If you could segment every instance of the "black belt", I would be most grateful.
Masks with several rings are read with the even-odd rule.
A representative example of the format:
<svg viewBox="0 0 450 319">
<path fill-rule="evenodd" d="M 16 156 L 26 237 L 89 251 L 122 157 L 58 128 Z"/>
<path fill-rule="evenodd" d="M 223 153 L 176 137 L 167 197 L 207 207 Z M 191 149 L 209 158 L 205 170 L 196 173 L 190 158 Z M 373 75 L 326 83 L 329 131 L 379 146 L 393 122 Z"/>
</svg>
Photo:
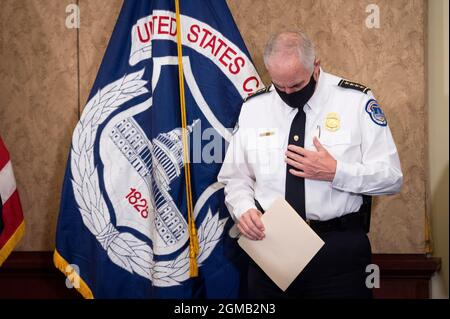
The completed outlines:
<svg viewBox="0 0 450 319">
<path fill-rule="evenodd" d="M 311 220 L 305 220 L 314 231 L 319 232 L 341 231 L 353 229 L 364 229 L 364 220 L 365 216 L 359 212 L 354 213 L 350 213 L 340 217 L 325 221 Z"/>
<path fill-rule="evenodd" d="M 364 229 L 367 227 L 366 222 L 366 217 L 363 210 L 362 209 L 358 212 L 349 213 L 340 217 L 325 221 L 313 220 L 306 219 L 306 221 L 313 230 L 317 232 L 321 232 L 340 231 L 354 229 Z M 257 209 L 263 213 L 264 213 L 264 210 L 260 204 L 256 199 L 255 202 Z"/>
</svg>

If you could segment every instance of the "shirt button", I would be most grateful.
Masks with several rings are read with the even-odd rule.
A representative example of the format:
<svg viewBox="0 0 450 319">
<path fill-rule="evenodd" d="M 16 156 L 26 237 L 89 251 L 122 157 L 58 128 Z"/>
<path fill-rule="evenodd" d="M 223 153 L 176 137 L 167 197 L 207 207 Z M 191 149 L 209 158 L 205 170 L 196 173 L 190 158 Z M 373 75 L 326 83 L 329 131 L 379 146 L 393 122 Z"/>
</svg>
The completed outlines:
<svg viewBox="0 0 450 319">
<path fill-rule="evenodd" d="M 295 143 L 296 142 L 299 140 L 299 136 L 298 135 L 294 135 L 293 140 L 294 138 Z"/>
</svg>

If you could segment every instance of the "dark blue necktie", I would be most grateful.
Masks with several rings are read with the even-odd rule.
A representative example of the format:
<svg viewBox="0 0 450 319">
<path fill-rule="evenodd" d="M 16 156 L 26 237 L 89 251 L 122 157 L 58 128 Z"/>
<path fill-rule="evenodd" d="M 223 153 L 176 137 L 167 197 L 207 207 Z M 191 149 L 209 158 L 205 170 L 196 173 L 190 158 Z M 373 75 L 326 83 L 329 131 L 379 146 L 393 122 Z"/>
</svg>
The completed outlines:
<svg viewBox="0 0 450 319">
<path fill-rule="evenodd" d="M 304 178 L 298 177 L 290 173 L 289 170 L 290 168 L 297 169 L 287 164 L 286 174 L 286 178 L 285 199 L 296 211 L 303 219 L 306 219 L 305 206 L 305 185 Z M 294 145 L 304 147 L 306 114 L 304 113 L 303 108 L 299 108 L 297 113 L 292 122 L 289 135 L 288 145 Z"/>
</svg>

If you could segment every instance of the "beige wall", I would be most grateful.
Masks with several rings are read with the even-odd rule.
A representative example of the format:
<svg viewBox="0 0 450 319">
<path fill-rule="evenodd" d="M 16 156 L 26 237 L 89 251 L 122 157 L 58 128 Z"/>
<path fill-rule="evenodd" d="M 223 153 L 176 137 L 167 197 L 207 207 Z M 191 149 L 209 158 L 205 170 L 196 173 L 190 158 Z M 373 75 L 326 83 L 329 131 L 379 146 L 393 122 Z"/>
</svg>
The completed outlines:
<svg viewBox="0 0 450 319">
<path fill-rule="evenodd" d="M 431 216 L 433 247 L 433 255 L 442 258 L 442 270 L 432 279 L 432 298 L 448 298 L 449 274 L 449 175 L 449 78 L 448 70 L 449 66 L 449 44 L 448 40 L 449 34 L 449 0 L 430 0 L 428 4 L 428 66 L 429 70 L 428 83 L 428 110 L 429 132 L 428 143 L 429 163 L 429 178 Z"/>
<path fill-rule="evenodd" d="M 425 34 L 426 2 L 422 0 L 377 0 L 381 15 L 380 29 L 368 29 L 364 23 L 367 17 L 366 6 L 374 2 L 362 0 L 227 0 L 230 8 L 258 69 L 267 84 L 269 79 L 262 63 L 262 50 L 270 33 L 286 29 L 303 28 L 316 43 L 325 70 L 370 86 L 386 113 L 400 153 L 405 180 L 401 195 L 376 199 L 374 206 L 371 239 L 375 252 L 396 253 L 420 253 L 425 251 L 426 171 L 427 140 L 426 132 L 425 83 Z M 27 222 L 27 232 L 19 248 L 23 250 L 49 250 L 53 248 L 60 190 L 71 136 L 76 120 L 78 96 L 84 105 L 95 76 L 121 4 L 122 0 L 79 0 L 81 12 L 80 47 L 80 96 L 77 87 L 77 60 L 76 31 L 65 28 L 65 7 L 71 0 L 2 0 L 0 39 L 1 56 L 0 63 L 0 132 L 11 151 Z"/>
<path fill-rule="evenodd" d="M 26 220 L 26 233 L 19 247 L 24 250 L 50 250 L 54 245 L 53 241 L 59 204 L 59 198 L 72 132 L 77 120 L 77 71 L 76 32 L 65 28 L 65 8 L 72 0 L 1 0 L 0 9 L 0 134 L 9 149 Z"/>
</svg>

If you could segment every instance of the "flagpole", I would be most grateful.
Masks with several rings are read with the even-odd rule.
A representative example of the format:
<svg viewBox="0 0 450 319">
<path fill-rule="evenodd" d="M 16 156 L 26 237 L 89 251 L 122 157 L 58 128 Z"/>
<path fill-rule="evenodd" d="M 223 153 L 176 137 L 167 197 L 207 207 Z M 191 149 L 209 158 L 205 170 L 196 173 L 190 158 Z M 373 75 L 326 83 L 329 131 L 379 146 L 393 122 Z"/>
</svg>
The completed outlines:
<svg viewBox="0 0 450 319">
<path fill-rule="evenodd" d="M 190 251 L 189 255 L 190 261 L 190 277 L 198 277 L 198 271 L 197 258 L 199 251 L 198 239 L 193 212 L 192 194 L 190 172 L 189 151 L 188 144 L 186 110 L 184 84 L 184 78 L 182 58 L 182 50 L 181 27 L 179 0 L 175 0 L 176 12 L 177 43 L 179 79 L 180 99 L 181 118 L 182 126 L 182 134 L 183 152 L 185 168 L 186 195 L 188 215 L 188 222 L 190 242 Z"/>
</svg>

